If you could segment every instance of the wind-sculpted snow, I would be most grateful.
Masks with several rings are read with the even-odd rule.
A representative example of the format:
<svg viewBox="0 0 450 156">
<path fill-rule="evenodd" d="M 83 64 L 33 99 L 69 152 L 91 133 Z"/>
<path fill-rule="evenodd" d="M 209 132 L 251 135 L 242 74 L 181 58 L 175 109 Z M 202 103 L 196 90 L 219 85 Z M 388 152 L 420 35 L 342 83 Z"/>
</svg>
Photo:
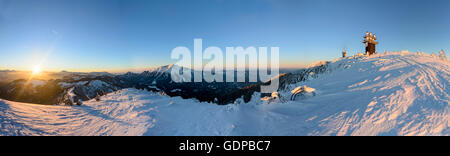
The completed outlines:
<svg viewBox="0 0 450 156">
<path fill-rule="evenodd" d="M 449 62 L 436 59 L 429 56 L 420 56 L 414 53 L 394 53 L 392 54 L 378 54 L 368 58 L 336 60 L 331 66 L 343 66 L 347 68 L 336 68 L 333 72 L 321 76 L 314 80 L 290 86 L 293 88 L 300 85 L 310 86 L 317 89 L 317 96 L 292 104 L 307 107 L 309 111 L 299 116 L 304 125 L 314 125 L 313 130 L 306 135 L 449 135 L 448 127 L 450 95 L 449 97 L 450 66 Z"/>
<path fill-rule="evenodd" d="M 321 74 L 305 81 L 287 85 L 277 96 L 289 97 L 292 90 L 300 86 L 307 86 L 315 89 L 315 96 L 309 96 L 296 101 L 284 100 L 268 103 L 260 100 L 258 92 L 254 94 L 252 100 L 245 104 L 238 101 L 233 105 L 218 105 L 210 103 L 199 102 L 193 99 L 184 99 L 136 89 L 125 89 L 114 92 L 101 97 L 100 101 L 91 100 L 84 102 L 84 106 L 46 106 L 0 101 L 0 135 L 7 135 L 446 135 L 450 134 L 448 127 L 450 98 L 449 94 L 450 67 L 448 62 L 425 55 L 424 56 L 413 53 L 393 53 L 391 54 L 378 54 L 367 57 L 353 57 L 334 60 L 327 65 L 327 72 Z"/>
</svg>

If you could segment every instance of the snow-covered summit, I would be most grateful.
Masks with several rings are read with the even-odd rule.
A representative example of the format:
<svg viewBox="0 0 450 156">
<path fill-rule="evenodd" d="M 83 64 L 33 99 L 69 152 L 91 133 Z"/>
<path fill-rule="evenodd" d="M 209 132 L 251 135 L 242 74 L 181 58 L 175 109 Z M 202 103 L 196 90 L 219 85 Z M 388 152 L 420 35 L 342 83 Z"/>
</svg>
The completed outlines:
<svg viewBox="0 0 450 156">
<path fill-rule="evenodd" d="M 172 65 L 160 66 L 152 69 L 151 72 L 164 73 L 170 73 L 171 71 L 174 66 L 175 65 L 170 64 Z"/>
<path fill-rule="evenodd" d="M 169 64 L 171 65 L 160 66 L 152 69 L 149 71 L 153 73 L 165 74 L 169 74 L 171 73 L 171 69 L 172 70 L 175 68 L 182 68 L 184 67 L 173 64 Z"/>
<path fill-rule="evenodd" d="M 248 104 L 226 105 L 217 105 L 209 103 L 202 103 L 192 99 L 183 99 L 179 97 L 172 97 L 135 89 L 126 89 L 114 92 L 101 97 L 99 101 L 92 100 L 85 102 L 83 106 L 77 107 L 31 105 L 6 101 L 0 101 L 0 135 L 446 135 L 450 135 L 448 123 L 450 116 L 450 63 L 427 54 L 403 52 L 395 53 L 377 54 L 370 56 L 358 56 L 336 59 L 327 64 L 325 72 L 308 80 L 288 85 L 277 93 L 276 97 L 290 97 L 291 91 L 300 86 L 307 86 L 314 89 L 315 95 L 293 101 L 289 100 L 281 100 L 268 103 L 260 100 L 258 92 L 254 94 L 252 99 Z"/>
<path fill-rule="evenodd" d="M 291 85 L 281 94 L 285 96 L 290 95 L 292 90 L 299 86 L 307 85 L 316 89 L 317 95 L 301 101 L 292 102 L 289 104 L 305 106 L 310 112 L 304 115 L 306 122 L 318 126 L 308 135 L 449 135 L 448 122 L 450 115 L 450 98 L 449 94 L 450 76 L 450 62 L 438 58 L 428 54 L 405 52 L 392 52 L 394 53 L 378 54 L 367 57 L 357 56 L 333 60 L 328 67 L 329 72 L 325 73 L 314 79 Z"/>
</svg>

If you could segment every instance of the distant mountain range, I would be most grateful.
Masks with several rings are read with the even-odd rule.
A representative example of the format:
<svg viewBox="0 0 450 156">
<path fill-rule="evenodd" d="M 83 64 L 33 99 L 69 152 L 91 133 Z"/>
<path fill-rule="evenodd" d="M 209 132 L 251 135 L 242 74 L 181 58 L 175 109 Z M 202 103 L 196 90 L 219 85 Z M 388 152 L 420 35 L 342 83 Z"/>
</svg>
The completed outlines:
<svg viewBox="0 0 450 156">
<path fill-rule="evenodd" d="M 171 71 L 175 65 L 163 66 L 139 73 L 134 73 L 130 72 L 123 74 L 117 75 L 104 72 L 88 73 L 81 73 L 61 72 L 62 78 L 58 79 L 44 80 L 32 80 L 20 79 L 5 83 L 0 83 L 0 98 L 14 101 L 23 102 L 45 104 L 61 104 L 72 105 L 79 101 L 86 101 L 121 89 L 128 88 L 144 89 L 149 91 L 158 92 L 172 96 L 180 96 L 184 98 L 195 98 L 202 102 L 213 102 L 219 104 L 229 104 L 234 102 L 237 98 L 244 98 L 245 103 L 249 101 L 254 92 L 260 92 L 260 85 L 269 83 L 271 82 L 248 82 L 249 71 L 245 72 L 246 82 L 214 82 L 210 83 L 204 82 L 189 82 L 177 83 L 171 80 Z M 287 74 L 280 74 L 280 86 L 305 80 L 309 77 L 311 72 L 316 73 L 322 73 L 326 68 L 326 64 L 315 67 L 297 70 L 296 72 Z M 192 73 L 197 72 L 193 70 Z"/>
</svg>

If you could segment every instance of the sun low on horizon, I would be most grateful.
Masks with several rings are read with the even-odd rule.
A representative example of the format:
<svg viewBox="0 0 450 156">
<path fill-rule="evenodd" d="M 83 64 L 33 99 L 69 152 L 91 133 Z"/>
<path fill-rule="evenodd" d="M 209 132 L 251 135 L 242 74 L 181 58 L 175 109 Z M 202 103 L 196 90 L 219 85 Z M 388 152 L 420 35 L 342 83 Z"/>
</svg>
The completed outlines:
<svg viewBox="0 0 450 156">
<path fill-rule="evenodd" d="M 35 65 L 34 67 L 33 65 L 32 74 L 35 75 L 39 75 L 42 71 L 42 70 L 40 65 Z"/>
</svg>

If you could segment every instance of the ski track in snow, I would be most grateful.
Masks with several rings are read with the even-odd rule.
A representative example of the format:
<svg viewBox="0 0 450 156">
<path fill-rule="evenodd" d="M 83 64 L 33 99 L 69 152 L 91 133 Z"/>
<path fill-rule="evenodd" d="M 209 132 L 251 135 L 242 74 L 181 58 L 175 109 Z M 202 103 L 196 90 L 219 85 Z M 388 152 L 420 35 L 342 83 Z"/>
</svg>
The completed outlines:
<svg viewBox="0 0 450 156">
<path fill-rule="evenodd" d="M 333 61 L 330 65 L 330 72 L 321 75 L 316 79 L 291 85 L 291 89 L 305 85 L 317 89 L 317 96 L 284 103 L 261 104 L 259 98 L 253 98 L 251 102 L 247 104 L 229 105 L 223 106 L 207 103 L 201 103 L 191 99 L 183 99 L 179 97 L 171 97 L 134 89 L 125 89 L 103 96 L 100 102 L 93 100 L 85 102 L 83 106 L 46 106 L 13 102 L 0 100 L 0 135 L 378 135 L 449 135 L 449 112 L 450 98 L 448 89 L 450 77 L 450 63 L 426 56 L 420 56 L 414 53 L 404 54 L 378 54 L 366 58 L 354 59 L 350 58 Z M 290 89 L 279 93 L 285 97 L 289 97 Z"/>
</svg>

